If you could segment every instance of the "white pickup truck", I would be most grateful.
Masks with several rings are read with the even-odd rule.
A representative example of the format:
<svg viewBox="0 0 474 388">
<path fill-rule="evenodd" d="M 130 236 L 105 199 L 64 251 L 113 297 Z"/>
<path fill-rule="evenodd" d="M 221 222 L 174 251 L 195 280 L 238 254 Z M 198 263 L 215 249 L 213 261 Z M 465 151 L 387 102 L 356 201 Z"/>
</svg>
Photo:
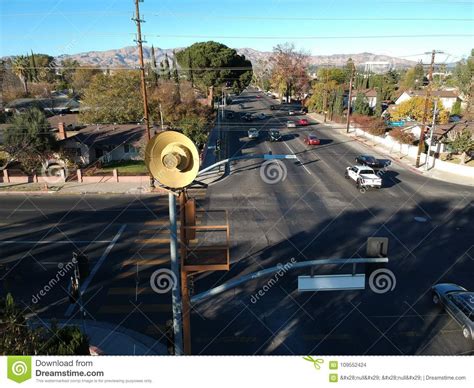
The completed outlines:
<svg viewBox="0 0 474 388">
<path fill-rule="evenodd" d="M 377 175 L 375 173 L 373 169 L 366 166 L 356 165 L 351 167 L 347 167 L 345 173 L 345 179 L 351 179 L 355 181 L 358 188 L 362 188 L 373 187 L 380 189 L 382 186 L 382 179 Z"/>
</svg>

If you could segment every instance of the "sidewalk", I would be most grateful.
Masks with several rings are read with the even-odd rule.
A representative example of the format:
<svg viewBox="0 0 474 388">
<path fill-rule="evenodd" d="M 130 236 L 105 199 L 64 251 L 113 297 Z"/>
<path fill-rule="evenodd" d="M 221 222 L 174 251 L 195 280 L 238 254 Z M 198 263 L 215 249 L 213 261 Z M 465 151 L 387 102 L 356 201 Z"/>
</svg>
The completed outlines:
<svg viewBox="0 0 474 388">
<path fill-rule="evenodd" d="M 89 344 L 98 348 L 106 355 L 167 355 L 168 353 L 165 345 L 152 338 L 135 331 L 112 324 L 90 320 L 71 320 L 69 321 L 56 321 L 59 326 L 66 324 L 69 326 L 78 326 L 89 338 Z M 40 324 L 33 322 L 32 326 L 37 327 L 45 325 L 43 320 Z M 47 325 L 50 322 L 46 321 Z"/>
<path fill-rule="evenodd" d="M 346 125 L 327 120 L 327 121 L 324 125 L 331 127 L 339 132 L 339 134 L 349 137 L 356 141 L 374 149 L 374 150 L 410 170 L 415 173 L 431 178 L 451 183 L 463 185 L 474 186 L 474 181 L 470 181 L 466 176 L 454 174 L 449 172 L 437 170 L 436 168 L 436 164 L 427 171 L 425 165 L 425 160 L 421 158 L 421 166 L 417 168 L 415 158 L 391 149 L 368 139 L 362 135 L 356 135 L 355 128 L 351 127 L 351 132 L 346 133 Z M 310 113 L 307 115 L 320 123 L 324 123 L 324 116 L 316 113 Z M 430 158 L 430 163 L 432 163 L 432 158 Z"/>
<path fill-rule="evenodd" d="M 49 184 L 47 188 L 44 183 L 28 183 L 24 184 L 4 183 L 0 183 L 0 195 L 35 194 L 62 194 L 66 195 L 95 194 L 115 194 L 138 195 L 154 195 L 166 193 L 161 188 L 156 188 L 152 191 L 148 186 L 141 185 L 140 183 L 107 182 L 99 183 L 58 182 Z"/>
</svg>

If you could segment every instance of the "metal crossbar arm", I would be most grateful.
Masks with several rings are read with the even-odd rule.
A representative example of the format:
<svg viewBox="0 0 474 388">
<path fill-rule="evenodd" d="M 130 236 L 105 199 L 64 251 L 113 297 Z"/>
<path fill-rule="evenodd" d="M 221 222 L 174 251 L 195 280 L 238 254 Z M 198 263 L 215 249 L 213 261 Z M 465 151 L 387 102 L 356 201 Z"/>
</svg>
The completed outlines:
<svg viewBox="0 0 474 388">
<path fill-rule="evenodd" d="M 207 172 L 217 167 L 228 163 L 232 161 L 250 159 L 297 159 L 296 155 L 288 154 L 259 154 L 255 155 L 246 155 L 228 158 L 218 162 L 210 166 L 205 168 L 199 172 L 197 176 L 199 176 L 206 172 Z"/>
<path fill-rule="evenodd" d="M 273 274 L 281 270 L 285 265 L 280 265 L 274 267 L 251 273 L 234 280 L 232 280 L 219 286 L 193 296 L 190 301 L 193 303 L 198 303 L 208 298 L 219 294 L 234 288 L 246 282 Z M 384 257 L 382 258 L 349 258 L 327 259 L 322 259 L 293 263 L 287 270 L 288 271 L 307 267 L 311 267 L 321 265 L 335 265 L 358 264 L 388 263 L 388 257 Z"/>
</svg>

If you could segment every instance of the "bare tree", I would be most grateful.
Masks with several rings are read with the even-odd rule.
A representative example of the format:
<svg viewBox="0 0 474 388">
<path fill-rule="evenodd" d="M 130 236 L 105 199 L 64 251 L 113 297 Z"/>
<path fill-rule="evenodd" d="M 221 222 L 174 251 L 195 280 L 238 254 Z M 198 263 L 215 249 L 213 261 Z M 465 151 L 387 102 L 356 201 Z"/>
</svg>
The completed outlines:
<svg viewBox="0 0 474 388">
<path fill-rule="evenodd" d="M 279 93 L 281 97 L 284 93 L 288 102 L 292 96 L 300 97 L 309 89 L 309 77 L 307 71 L 307 67 L 309 58 L 309 54 L 302 50 L 296 50 L 294 44 L 290 43 L 276 45 L 273 50 L 272 60 L 273 64 L 272 75 L 271 79 L 272 85 Z"/>
</svg>

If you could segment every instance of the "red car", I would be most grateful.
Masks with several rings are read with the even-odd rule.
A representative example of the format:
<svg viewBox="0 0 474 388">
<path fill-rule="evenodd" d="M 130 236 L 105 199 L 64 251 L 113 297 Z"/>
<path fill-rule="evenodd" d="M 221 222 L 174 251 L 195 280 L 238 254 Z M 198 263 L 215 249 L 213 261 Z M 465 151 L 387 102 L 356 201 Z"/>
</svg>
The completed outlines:
<svg viewBox="0 0 474 388">
<path fill-rule="evenodd" d="M 312 134 L 310 134 L 304 138 L 304 143 L 308 145 L 320 145 L 320 139 L 317 138 L 316 135 Z"/>
<path fill-rule="evenodd" d="M 308 120 L 303 118 L 303 119 L 298 120 L 298 125 L 305 126 L 309 125 L 309 124 Z"/>
</svg>

